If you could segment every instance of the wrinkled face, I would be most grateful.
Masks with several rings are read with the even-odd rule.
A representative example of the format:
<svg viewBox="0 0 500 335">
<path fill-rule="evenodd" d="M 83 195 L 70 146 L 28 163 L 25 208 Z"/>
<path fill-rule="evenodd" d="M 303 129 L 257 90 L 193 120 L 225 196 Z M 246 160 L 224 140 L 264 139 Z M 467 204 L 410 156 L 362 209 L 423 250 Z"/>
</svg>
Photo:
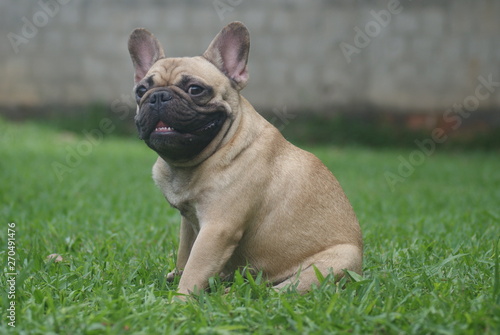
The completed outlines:
<svg viewBox="0 0 500 335">
<path fill-rule="evenodd" d="M 212 64 L 202 57 L 190 58 L 162 58 L 155 63 L 143 78 L 133 87 L 138 107 L 135 119 L 140 138 L 144 140 L 147 145 L 161 156 L 170 161 L 187 161 L 197 156 L 213 141 L 220 140 L 229 126 L 231 114 L 231 106 L 226 100 L 227 87 L 231 86 L 229 79 Z"/>
<path fill-rule="evenodd" d="M 212 154 L 223 141 L 225 135 L 238 116 L 240 99 L 239 92 L 245 85 L 248 79 L 247 63 L 249 50 L 249 34 L 247 29 L 241 22 L 231 22 L 218 33 L 201 57 L 166 58 L 160 43 L 150 32 L 143 28 L 136 28 L 129 37 L 128 48 L 134 68 L 134 90 L 138 107 L 135 121 L 141 138 L 166 161 L 184 166 L 197 164 Z"/>
</svg>

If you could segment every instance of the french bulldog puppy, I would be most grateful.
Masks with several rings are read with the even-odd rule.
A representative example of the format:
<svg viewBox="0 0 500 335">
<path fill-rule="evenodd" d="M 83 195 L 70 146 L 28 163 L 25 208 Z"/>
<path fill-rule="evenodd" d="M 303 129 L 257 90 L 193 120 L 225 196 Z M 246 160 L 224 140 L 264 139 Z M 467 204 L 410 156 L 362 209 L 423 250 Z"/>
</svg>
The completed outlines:
<svg viewBox="0 0 500 335">
<path fill-rule="evenodd" d="M 195 293 L 207 288 L 209 278 L 216 275 L 224 277 L 245 266 L 259 272 L 278 290 L 293 283 L 299 292 L 307 292 L 318 280 L 315 271 L 319 270 L 325 276 L 332 271 L 337 281 L 347 269 L 361 274 L 363 248 L 361 232 L 355 213 L 337 180 L 318 158 L 286 141 L 277 129 L 263 118 L 240 93 L 248 81 L 247 61 L 249 52 L 249 32 L 241 22 L 233 22 L 222 29 L 200 57 L 166 58 L 158 40 L 146 29 L 136 29 L 130 35 L 128 46 L 135 71 L 135 94 L 138 107 L 135 119 L 140 138 L 159 155 L 153 169 L 153 178 L 172 207 L 179 210 L 181 216 L 180 239 L 176 269 L 168 275 L 169 280 L 181 273 L 178 292 L 182 294 Z"/>
</svg>

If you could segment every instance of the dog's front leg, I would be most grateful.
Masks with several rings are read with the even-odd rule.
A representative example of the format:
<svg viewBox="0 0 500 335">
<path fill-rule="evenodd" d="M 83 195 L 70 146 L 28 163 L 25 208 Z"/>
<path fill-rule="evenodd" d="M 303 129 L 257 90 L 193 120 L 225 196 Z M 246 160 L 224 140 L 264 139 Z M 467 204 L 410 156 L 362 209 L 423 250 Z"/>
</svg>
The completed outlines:
<svg viewBox="0 0 500 335">
<path fill-rule="evenodd" d="M 183 216 L 181 220 L 180 233 L 180 240 L 178 249 L 177 256 L 176 268 L 172 271 L 167 274 L 167 281 L 173 281 L 176 276 L 181 274 L 186 265 L 194 242 L 196 237 L 196 233 L 194 229 L 192 224 Z"/>
<path fill-rule="evenodd" d="M 213 276 L 221 272 L 224 266 L 230 258 L 243 235 L 243 230 L 239 231 L 228 225 L 209 223 L 203 225 L 194 243 L 179 283 L 178 292 L 182 294 L 196 293 L 204 289 L 208 286 L 208 279 Z"/>
</svg>

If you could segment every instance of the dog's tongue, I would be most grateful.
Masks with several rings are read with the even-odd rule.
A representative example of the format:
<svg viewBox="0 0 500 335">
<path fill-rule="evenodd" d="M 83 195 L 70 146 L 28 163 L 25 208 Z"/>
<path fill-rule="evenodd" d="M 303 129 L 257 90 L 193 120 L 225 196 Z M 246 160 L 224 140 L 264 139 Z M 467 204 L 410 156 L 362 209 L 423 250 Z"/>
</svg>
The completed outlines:
<svg viewBox="0 0 500 335">
<path fill-rule="evenodd" d="M 157 125 L 156 124 L 156 128 L 158 128 L 167 127 L 167 126 L 163 121 L 159 121 Z"/>
<path fill-rule="evenodd" d="M 167 132 L 174 131 L 175 129 L 167 125 L 162 121 L 159 121 L 157 125 L 156 124 L 155 132 Z"/>
</svg>

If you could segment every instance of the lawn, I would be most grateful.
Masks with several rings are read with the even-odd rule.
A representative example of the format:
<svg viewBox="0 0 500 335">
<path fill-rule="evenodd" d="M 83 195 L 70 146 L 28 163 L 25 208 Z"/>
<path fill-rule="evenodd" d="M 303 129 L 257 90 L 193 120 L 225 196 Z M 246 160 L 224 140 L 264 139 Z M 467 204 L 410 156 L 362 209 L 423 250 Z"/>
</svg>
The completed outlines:
<svg viewBox="0 0 500 335">
<path fill-rule="evenodd" d="M 216 279 L 210 281 L 211 291 L 185 303 L 173 301 L 176 283 L 165 282 L 165 275 L 175 265 L 179 216 L 165 201 L 151 179 L 151 167 L 156 158 L 154 153 L 136 138 L 102 138 L 98 132 L 86 135 L 62 132 L 30 124 L 16 124 L 0 121 L 0 253 L 2 261 L 0 333 L 27 334 L 377 334 L 498 334 L 500 330 L 500 283 L 498 247 L 500 235 L 500 152 L 444 151 L 437 148 L 432 156 L 415 155 L 416 148 L 374 150 L 357 146 L 322 146 L 307 148 L 321 158 L 339 179 L 352 203 L 362 226 L 365 244 L 364 275 L 335 286 L 328 275 L 320 287 L 302 296 L 291 291 L 279 294 L 268 288 L 258 277 L 245 279 L 237 272 L 234 282 L 224 283 Z M 424 158 L 394 184 L 387 182 L 388 174 L 398 175 L 401 161 L 417 157 Z M 48 260 L 47 256 L 56 253 L 62 255 L 63 261 Z M 11 287 L 11 272 L 17 285 Z"/>
</svg>

